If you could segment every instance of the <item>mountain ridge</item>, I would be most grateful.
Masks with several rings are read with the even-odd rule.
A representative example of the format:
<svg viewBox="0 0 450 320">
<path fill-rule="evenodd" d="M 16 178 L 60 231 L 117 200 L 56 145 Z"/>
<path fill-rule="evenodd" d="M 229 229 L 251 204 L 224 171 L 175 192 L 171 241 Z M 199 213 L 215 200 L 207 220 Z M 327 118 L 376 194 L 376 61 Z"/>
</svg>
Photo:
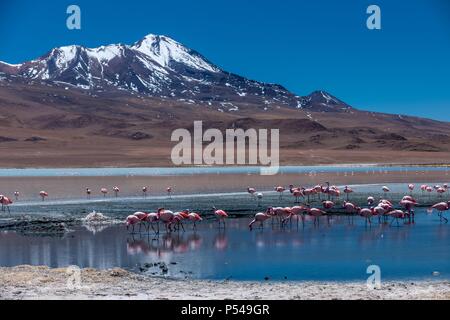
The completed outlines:
<svg viewBox="0 0 450 320">
<path fill-rule="evenodd" d="M 315 91 L 310 95 L 302 97 L 291 92 L 279 84 L 260 82 L 226 71 L 214 64 L 198 52 L 185 46 L 169 37 L 150 34 L 131 45 L 113 44 L 92 48 L 76 45 L 65 46 L 54 48 L 39 58 L 16 65 L 0 62 L 0 72 L 7 76 L 15 76 L 29 81 L 38 80 L 56 83 L 65 83 L 85 90 L 102 91 L 121 90 L 149 96 L 185 100 L 207 105 L 221 105 L 218 109 L 224 112 L 239 111 L 238 103 L 246 103 L 259 104 L 261 109 L 272 109 L 282 106 L 299 109 L 303 108 L 308 109 L 318 108 L 323 111 L 347 112 L 353 108 L 325 91 Z"/>
</svg>

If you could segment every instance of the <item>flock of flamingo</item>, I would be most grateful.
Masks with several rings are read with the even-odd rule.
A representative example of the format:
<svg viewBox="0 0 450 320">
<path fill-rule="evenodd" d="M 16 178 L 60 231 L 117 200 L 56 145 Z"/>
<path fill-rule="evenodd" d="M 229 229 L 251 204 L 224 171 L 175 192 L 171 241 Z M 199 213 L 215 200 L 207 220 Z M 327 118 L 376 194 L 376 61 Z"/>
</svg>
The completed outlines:
<svg viewBox="0 0 450 320">
<path fill-rule="evenodd" d="M 342 191 L 336 186 L 332 186 L 327 182 L 325 186 L 320 185 L 310 188 L 289 186 L 289 192 L 295 199 L 296 206 L 290 207 L 268 207 L 266 211 L 257 213 L 248 226 L 251 231 L 256 223 L 262 228 L 267 220 L 277 221 L 282 227 L 296 219 L 297 226 L 300 220 L 304 226 L 308 216 L 314 221 L 314 225 L 318 225 L 322 215 L 330 219 L 331 211 L 339 206 L 350 216 L 360 216 L 364 218 L 367 224 L 371 225 L 373 217 L 378 218 L 378 223 L 385 223 L 391 218 L 391 224 L 395 221 L 398 225 L 400 219 L 409 223 L 414 223 L 414 208 L 419 204 L 412 195 L 415 185 L 410 183 L 408 187 L 410 194 L 403 197 L 399 203 L 401 209 L 396 209 L 393 203 L 386 198 L 390 190 L 387 186 L 381 187 L 384 197 L 380 197 L 378 203 L 373 196 L 367 197 L 367 207 L 363 208 L 358 206 L 350 201 L 350 196 L 354 191 L 346 185 Z M 156 233 L 160 232 L 159 224 L 163 223 L 167 232 L 185 230 L 183 222 L 191 221 L 195 230 L 197 224 L 203 220 L 200 214 L 189 210 L 175 212 L 161 208 L 152 213 L 138 212 L 127 217 L 125 221 L 127 229 L 132 228 L 132 232 L 136 231 L 134 226 L 139 226 L 139 233 L 144 225 L 148 233 L 151 229 Z M 443 216 L 443 212 L 450 210 L 450 201 L 437 203 L 430 207 L 428 211 L 437 210 L 441 221 L 447 223 L 448 219 Z M 420 186 L 422 193 L 431 193 L 434 189 L 441 198 L 448 190 L 448 184 L 432 186 L 424 185 Z M 225 211 L 213 207 L 212 211 L 219 224 L 219 228 L 227 226 L 225 222 L 229 215 Z M 10 198 L 0 195 L 1 210 L 10 212 L 9 206 L 14 203 Z M 248 187 L 247 192 L 254 198 L 258 200 L 258 207 L 263 197 L 263 193 L 257 192 L 255 188 Z M 310 202 L 311 198 L 316 198 L 321 201 L 322 207 L 311 207 Z M 279 195 L 281 201 L 287 188 L 279 186 L 274 189 Z M 339 198 L 342 192 L 346 195 L 346 199 L 341 206 L 336 203 L 335 199 Z M 45 191 L 40 191 L 39 195 L 43 202 L 50 195 Z M 166 190 L 169 198 L 172 197 L 173 188 L 169 186 Z M 91 188 L 86 188 L 86 194 L 89 200 L 93 192 Z M 105 198 L 108 192 L 108 188 L 101 188 L 100 192 Z M 112 189 L 117 198 L 120 191 L 119 187 L 115 186 Z M 150 188 L 146 186 L 141 189 L 145 198 Z M 14 195 L 16 200 L 19 200 L 20 193 L 15 190 Z M 304 199 L 304 205 L 300 205 L 300 199 Z M 322 200 L 321 195 L 327 198 Z"/>
<path fill-rule="evenodd" d="M 258 212 L 249 224 L 249 229 L 253 230 L 255 223 L 262 229 L 266 220 L 271 220 L 273 224 L 276 220 L 282 227 L 296 219 L 297 226 L 300 220 L 305 225 L 307 217 L 311 217 L 315 225 L 319 224 L 321 215 L 330 219 L 330 211 L 337 206 L 334 200 L 340 197 L 342 191 L 336 186 L 332 186 L 327 182 L 326 186 L 319 185 L 312 188 L 308 188 L 289 186 L 290 194 L 295 198 L 295 202 L 299 203 L 301 198 L 307 200 L 306 205 L 298 205 L 291 207 L 268 207 L 265 212 Z M 410 195 L 405 195 L 399 203 L 401 209 L 396 209 L 394 205 L 386 196 L 391 190 L 386 186 L 381 187 L 385 198 L 380 197 L 378 204 L 373 196 L 367 197 L 367 208 L 362 208 L 350 202 L 350 194 L 354 192 L 348 185 L 342 190 L 346 195 L 346 201 L 343 202 L 342 207 L 349 216 L 356 215 L 365 218 L 365 223 L 371 225 L 374 217 L 378 218 L 378 223 L 387 223 L 390 218 L 391 224 L 396 222 L 398 226 L 401 219 L 406 223 L 414 223 L 414 207 L 420 204 L 413 198 L 412 193 L 415 187 L 413 184 L 409 184 Z M 150 228 L 156 233 L 160 233 L 159 222 L 164 223 L 167 232 L 185 230 L 183 221 L 193 221 L 193 229 L 196 229 L 196 224 L 203 220 L 200 214 L 186 210 L 175 212 L 160 207 L 155 213 L 138 212 L 126 218 L 127 230 L 131 227 L 133 233 L 135 225 L 139 225 L 139 233 L 143 224 L 149 232 Z M 448 219 L 443 216 L 443 212 L 450 209 L 450 201 L 437 203 L 430 207 L 428 211 L 437 210 L 441 221 L 447 223 Z M 229 215 L 223 210 L 213 207 L 212 211 L 219 224 L 219 228 L 226 226 L 225 222 Z M 448 185 L 436 186 L 421 185 L 422 192 L 431 192 L 436 189 L 440 197 L 448 191 Z M 311 197 L 316 197 L 320 200 L 321 194 L 325 195 L 327 199 L 322 200 L 322 208 L 313 208 L 309 203 Z M 248 187 L 246 192 L 260 201 L 263 197 L 263 193 L 257 192 L 255 188 Z M 279 193 L 279 199 L 281 200 L 286 189 L 279 185 L 274 190 Z"/>
</svg>

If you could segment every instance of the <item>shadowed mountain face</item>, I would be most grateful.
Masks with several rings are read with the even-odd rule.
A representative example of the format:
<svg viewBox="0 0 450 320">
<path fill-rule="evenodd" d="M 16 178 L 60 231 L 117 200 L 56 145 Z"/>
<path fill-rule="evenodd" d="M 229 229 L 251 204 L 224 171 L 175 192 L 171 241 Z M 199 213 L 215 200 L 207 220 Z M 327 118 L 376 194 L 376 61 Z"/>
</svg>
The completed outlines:
<svg viewBox="0 0 450 320">
<path fill-rule="evenodd" d="M 420 118 L 363 111 L 353 108 L 327 92 L 316 91 L 305 97 L 297 96 L 279 85 L 258 82 L 224 71 L 196 52 L 167 37 L 151 35 L 132 45 L 111 45 L 93 49 L 76 46 L 56 48 L 38 59 L 18 65 L 0 64 L 0 166 L 101 166 L 170 165 L 171 133 L 176 128 L 192 128 L 194 120 L 204 120 L 204 129 L 251 128 L 280 129 L 281 161 L 285 164 L 305 164 L 367 162 L 437 163 L 450 161 L 450 123 Z"/>
</svg>

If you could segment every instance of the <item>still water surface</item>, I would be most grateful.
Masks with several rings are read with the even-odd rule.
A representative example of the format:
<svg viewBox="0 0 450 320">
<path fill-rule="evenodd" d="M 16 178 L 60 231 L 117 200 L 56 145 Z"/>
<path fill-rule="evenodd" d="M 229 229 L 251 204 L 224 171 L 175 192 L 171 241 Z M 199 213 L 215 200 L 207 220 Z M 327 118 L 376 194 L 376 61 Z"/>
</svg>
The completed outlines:
<svg viewBox="0 0 450 320">
<path fill-rule="evenodd" d="M 418 209 L 416 216 L 416 225 L 380 226 L 377 221 L 372 227 L 366 227 L 363 219 L 356 216 L 352 224 L 348 217 L 336 217 L 328 226 L 325 217 L 318 228 L 308 221 L 305 227 L 295 225 L 284 230 L 267 224 L 264 230 L 248 231 L 248 218 L 229 220 L 226 230 L 219 230 L 213 221 L 204 222 L 194 233 L 191 226 L 186 226 L 186 232 L 163 234 L 158 238 L 153 235 L 142 234 L 130 235 L 124 226 L 114 226 L 101 230 L 79 226 L 71 233 L 62 238 L 22 236 L 13 232 L 0 233 L 0 266 L 14 266 L 24 264 L 64 267 L 72 265 L 83 267 L 107 268 L 120 267 L 138 271 L 144 264 L 164 262 L 169 268 L 166 276 L 208 279 L 263 280 L 266 276 L 273 280 L 319 280 L 330 281 L 363 280 L 367 278 L 366 270 L 369 265 L 380 265 L 383 279 L 401 279 L 406 280 L 432 278 L 433 272 L 440 272 L 436 279 L 450 279 L 450 224 L 440 224 L 436 214 L 428 215 L 424 209 Z M 147 270 L 148 274 L 163 275 L 158 265 Z"/>
</svg>

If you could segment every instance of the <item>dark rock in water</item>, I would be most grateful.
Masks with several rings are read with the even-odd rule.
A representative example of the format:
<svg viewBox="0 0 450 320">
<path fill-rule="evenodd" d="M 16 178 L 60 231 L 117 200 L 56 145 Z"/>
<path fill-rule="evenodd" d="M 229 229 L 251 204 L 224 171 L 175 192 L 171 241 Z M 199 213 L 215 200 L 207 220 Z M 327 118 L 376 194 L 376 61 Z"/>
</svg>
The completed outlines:
<svg viewBox="0 0 450 320">
<path fill-rule="evenodd" d="M 263 279 L 266 281 L 270 280 L 271 279 L 267 276 Z"/>
<path fill-rule="evenodd" d="M 69 226 L 73 225 L 77 222 L 73 219 L 58 219 L 46 218 L 45 217 L 36 219 L 30 218 L 25 218 L 21 220 L 13 221 L 0 224 L 0 230 L 14 231 L 23 235 L 30 236 L 40 236 L 59 237 L 63 236 L 70 231 Z"/>
</svg>

